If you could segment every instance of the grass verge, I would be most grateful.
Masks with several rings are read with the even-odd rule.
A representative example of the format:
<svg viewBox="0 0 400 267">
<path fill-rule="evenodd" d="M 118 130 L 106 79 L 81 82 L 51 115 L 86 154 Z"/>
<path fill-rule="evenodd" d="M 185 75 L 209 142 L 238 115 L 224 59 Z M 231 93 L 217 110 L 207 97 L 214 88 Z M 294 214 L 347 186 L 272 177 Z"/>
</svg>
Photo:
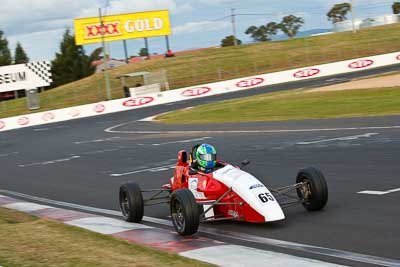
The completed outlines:
<svg viewBox="0 0 400 267">
<path fill-rule="evenodd" d="M 2 208 L 0 208 L 0 265 L 9 267 L 18 266 L 38 266 L 42 267 L 53 266 L 148 266 L 212 266 L 201 262 L 181 257 L 175 254 L 170 254 L 138 245 L 133 244 L 108 236 L 95 233 L 82 229 L 35 217 L 22 213 Z"/>
<path fill-rule="evenodd" d="M 161 115 L 156 119 L 164 123 L 175 124 L 210 123 L 239 122 L 270 121 L 311 119 L 336 118 L 367 116 L 396 115 L 400 113 L 400 87 L 393 88 L 382 88 L 349 90 L 329 92 L 315 92 L 305 93 L 301 90 L 279 92 L 260 95 L 234 100 L 227 101 L 195 107 L 191 109 L 182 110 Z"/>
<path fill-rule="evenodd" d="M 124 96 L 119 80 L 115 77 L 125 73 L 140 71 L 158 71 L 163 69 L 167 70 L 168 77 L 171 88 L 178 88 L 247 76 L 320 64 L 355 58 L 399 51 L 400 41 L 400 23 L 361 30 L 356 33 L 347 32 L 275 42 L 266 42 L 234 47 L 218 48 L 181 54 L 176 57 L 167 59 L 157 59 L 135 63 L 112 70 L 110 76 L 112 91 L 112 97 L 115 99 Z M 97 74 L 87 78 L 41 93 L 41 111 L 102 101 L 106 99 L 105 88 L 102 75 Z M 26 107 L 25 99 L 16 99 L 18 100 L 0 102 L 0 118 L 24 114 L 29 112 Z"/>
</svg>

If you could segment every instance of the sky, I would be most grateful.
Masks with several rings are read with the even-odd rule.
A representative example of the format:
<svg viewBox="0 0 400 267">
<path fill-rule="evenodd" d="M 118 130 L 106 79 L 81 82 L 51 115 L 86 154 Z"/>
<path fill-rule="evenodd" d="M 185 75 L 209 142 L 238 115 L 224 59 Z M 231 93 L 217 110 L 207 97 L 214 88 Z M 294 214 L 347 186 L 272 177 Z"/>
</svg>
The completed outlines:
<svg viewBox="0 0 400 267">
<path fill-rule="evenodd" d="M 104 8 L 108 15 L 165 9 L 169 9 L 172 28 L 170 39 L 172 51 L 178 51 L 195 48 L 218 46 L 224 37 L 233 34 L 229 16 L 232 8 L 235 8 L 237 24 L 237 37 L 244 42 L 252 41 L 247 34 L 243 34 L 250 25 L 263 25 L 272 21 L 279 22 L 283 16 L 293 14 L 304 18 L 305 23 L 301 30 L 322 29 L 329 29 L 333 26 L 327 19 L 326 14 L 334 4 L 345 2 L 347 0 L 299 0 L 295 1 L 287 0 L 191 0 L 51 0 L 1 0 L 0 13 L 0 28 L 4 33 L 9 42 L 10 49 L 14 52 L 17 41 L 21 43 L 31 60 L 52 60 L 59 49 L 60 42 L 66 28 L 73 29 L 73 19 L 98 16 L 98 8 Z M 382 0 L 354 0 L 356 17 L 361 18 L 392 13 L 391 6 L 394 1 Z M 166 49 L 164 37 L 149 38 L 150 53 L 164 53 Z M 143 39 L 132 39 L 127 41 L 129 55 L 137 55 L 139 51 L 144 45 Z M 124 58 L 122 41 L 110 42 L 110 55 L 115 58 Z M 96 44 L 83 47 L 89 53 L 100 45 Z"/>
</svg>

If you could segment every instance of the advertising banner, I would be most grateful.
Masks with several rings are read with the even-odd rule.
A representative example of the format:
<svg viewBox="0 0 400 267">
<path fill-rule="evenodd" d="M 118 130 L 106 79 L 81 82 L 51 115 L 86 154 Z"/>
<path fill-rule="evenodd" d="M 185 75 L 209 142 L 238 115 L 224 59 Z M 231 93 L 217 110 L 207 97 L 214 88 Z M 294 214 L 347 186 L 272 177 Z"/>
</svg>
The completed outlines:
<svg viewBox="0 0 400 267">
<path fill-rule="evenodd" d="M 43 61 L 41 62 L 31 62 L 24 64 L 20 64 L 0 67 L 0 92 L 4 92 L 13 91 L 24 89 L 30 89 L 49 86 L 52 81 L 51 76 L 51 67 L 50 62 Z"/>
<path fill-rule="evenodd" d="M 158 11 L 154 11 L 116 15 L 106 16 L 102 17 L 103 27 L 101 24 L 99 17 L 74 19 L 75 39 L 77 45 L 82 45 L 102 42 L 102 35 L 104 35 L 104 39 L 106 42 L 113 41 L 147 37 L 164 36 L 171 34 L 169 15 L 168 10 L 162 10 Z"/>
<path fill-rule="evenodd" d="M 319 77 L 328 77 L 334 75 L 353 72 L 397 64 L 400 64 L 400 52 L 392 53 L 319 65 L 253 76 L 189 87 L 179 89 L 147 94 L 142 96 L 136 96 L 104 102 L 90 104 L 42 112 L 23 115 L 7 118 L 0 118 L 0 132 L 25 127 L 64 121 L 73 119 L 82 118 L 146 107 L 163 104 L 216 95 L 244 90 L 254 90 L 255 88 L 290 82 Z"/>
</svg>

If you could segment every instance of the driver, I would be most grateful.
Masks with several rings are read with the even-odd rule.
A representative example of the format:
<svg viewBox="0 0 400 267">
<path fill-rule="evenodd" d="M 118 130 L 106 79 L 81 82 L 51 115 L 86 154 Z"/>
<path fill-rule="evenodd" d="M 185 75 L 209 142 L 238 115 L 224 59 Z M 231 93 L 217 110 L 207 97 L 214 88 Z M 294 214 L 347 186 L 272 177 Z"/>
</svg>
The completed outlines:
<svg viewBox="0 0 400 267">
<path fill-rule="evenodd" d="M 207 144 L 202 144 L 198 146 L 198 147 L 194 149 L 193 153 L 193 157 L 197 166 L 199 170 L 204 172 L 207 173 L 212 172 L 215 167 L 216 167 L 217 161 L 217 155 L 216 150 L 213 145 Z"/>
</svg>

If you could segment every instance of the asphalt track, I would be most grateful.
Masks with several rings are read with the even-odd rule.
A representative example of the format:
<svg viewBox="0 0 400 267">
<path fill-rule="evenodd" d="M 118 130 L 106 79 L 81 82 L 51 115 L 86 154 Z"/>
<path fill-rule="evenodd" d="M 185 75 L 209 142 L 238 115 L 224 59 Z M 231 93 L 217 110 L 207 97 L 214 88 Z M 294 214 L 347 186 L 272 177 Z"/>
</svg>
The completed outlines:
<svg viewBox="0 0 400 267">
<path fill-rule="evenodd" d="M 329 184 L 329 200 L 327 208 L 320 212 L 308 213 L 300 206 L 286 210 L 287 220 L 268 224 L 255 224 L 232 222 L 209 223 L 203 226 L 216 232 L 228 234 L 213 235 L 212 231 L 200 234 L 254 247 L 263 248 L 354 266 L 365 266 L 365 263 L 310 253 L 306 251 L 286 249 L 233 237 L 241 234 L 269 238 L 399 260 L 400 234 L 399 221 L 400 191 L 393 190 L 400 188 L 398 173 L 400 173 L 400 116 L 365 118 L 257 123 L 235 123 L 218 125 L 168 126 L 145 122 L 135 122 L 140 119 L 168 111 L 200 104 L 274 91 L 331 84 L 361 76 L 400 70 L 399 65 L 388 68 L 257 89 L 130 111 L 0 133 L 0 162 L 1 166 L 0 189 L 13 191 L 44 198 L 111 210 L 118 210 L 117 193 L 120 183 L 132 180 L 139 182 L 143 188 L 158 188 L 162 183 L 167 183 L 176 159 L 176 152 L 181 149 L 190 150 L 192 145 L 207 141 L 217 147 L 219 157 L 234 163 L 248 158 L 252 163 L 246 168 L 270 187 L 276 187 L 293 183 L 298 169 L 312 164 L 323 170 Z M 146 210 L 146 216 L 168 219 L 168 206 L 158 206 Z M 381 194 L 359 194 L 365 190 L 381 191 Z"/>
</svg>

